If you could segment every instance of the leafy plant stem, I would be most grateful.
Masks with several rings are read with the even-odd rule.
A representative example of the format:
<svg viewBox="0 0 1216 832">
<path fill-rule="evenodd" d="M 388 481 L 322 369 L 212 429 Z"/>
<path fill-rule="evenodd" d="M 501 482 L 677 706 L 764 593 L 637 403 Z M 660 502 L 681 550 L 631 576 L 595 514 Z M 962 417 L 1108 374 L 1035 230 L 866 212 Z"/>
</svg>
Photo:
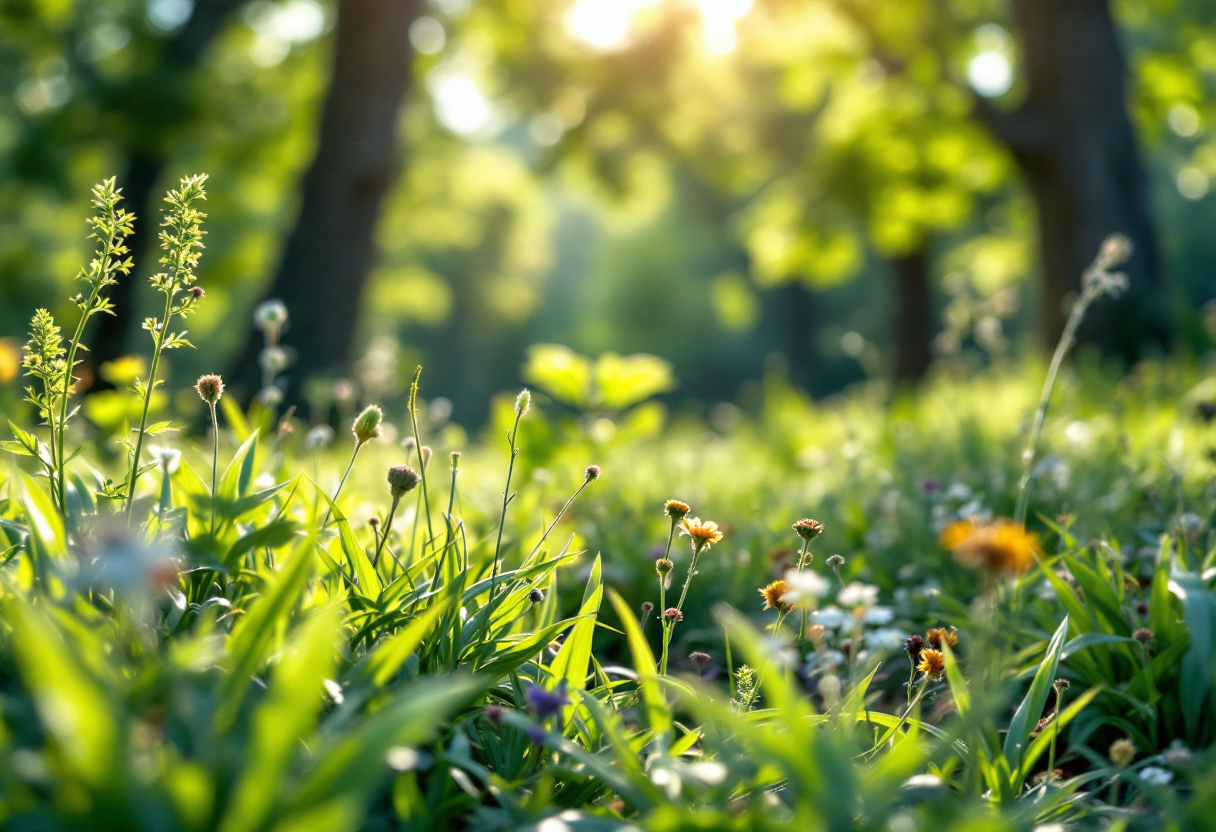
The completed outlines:
<svg viewBox="0 0 1216 832">
<path fill-rule="evenodd" d="M 417 459 L 418 469 L 421 479 L 421 488 L 428 533 L 428 542 L 434 541 L 434 536 L 429 507 L 429 497 L 426 470 L 427 466 L 423 456 L 423 450 L 418 425 L 416 403 L 422 366 L 418 364 L 411 385 L 408 403 L 408 407 L 411 421 L 412 434 L 415 441 L 414 448 Z M 424 544 L 423 551 L 424 556 L 427 549 Z"/>
<path fill-rule="evenodd" d="M 514 463 L 518 453 L 518 449 L 516 444 L 519 424 L 522 414 L 517 407 L 513 427 L 507 438 L 510 449 L 510 457 L 505 487 L 503 493 L 503 499 L 494 554 L 490 595 L 492 599 L 495 594 L 501 554 L 501 547 L 507 509 L 511 499 L 510 486 L 513 473 Z"/>
<path fill-rule="evenodd" d="M 135 491 L 151 399 L 155 388 L 160 359 L 172 312 L 174 293 L 166 290 L 165 294 L 166 300 L 164 313 L 159 323 L 159 331 L 153 333 L 155 340 L 152 360 L 150 366 L 148 383 L 145 390 L 140 422 L 138 429 L 126 494 L 126 504 L 127 525 L 129 526 L 133 515 Z"/>
</svg>

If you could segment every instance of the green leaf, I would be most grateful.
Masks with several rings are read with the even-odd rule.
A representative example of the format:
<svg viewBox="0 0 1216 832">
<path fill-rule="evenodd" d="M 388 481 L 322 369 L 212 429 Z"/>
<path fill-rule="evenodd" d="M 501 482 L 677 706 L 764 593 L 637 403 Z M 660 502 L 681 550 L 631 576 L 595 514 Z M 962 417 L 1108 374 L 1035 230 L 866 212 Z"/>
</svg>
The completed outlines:
<svg viewBox="0 0 1216 832">
<path fill-rule="evenodd" d="M 581 619 L 574 626 L 551 663 L 550 672 L 555 676 L 555 683 L 565 679 L 567 690 L 584 690 L 591 655 L 592 643 L 603 592 L 601 577 L 601 558 L 597 555 L 588 579 L 579 613 Z M 571 705 L 564 710 L 561 725 L 568 723 L 575 707 Z"/>
<path fill-rule="evenodd" d="M 237 450 L 233 458 L 225 469 L 217 488 L 218 496 L 221 500 L 231 503 L 243 496 L 251 478 L 253 461 L 256 454 L 256 448 L 259 434 L 254 431 Z"/>
<path fill-rule="evenodd" d="M 1171 593 L 1181 601 L 1184 609 L 1186 626 L 1189 637 L 1188 648 L 1182 659 L 1180 686 L 1182 711 L 1188 737 L 1192 744 L 1196 742 L 1201 715 L 1211 698 L 1216 658 L 1216 594 L 1207 588 L 1200 576 L 1180 569 L 1173 569 L 1168 585 Z"/>
<path fill-rule="evenodd" d="M 364 663 L 362 676 L 376 688 L 381 688 L 393 678 L 407 659 L 414 653 L 446 609 L 451 604 L 452 596 L 447 595 L 430 604 L 422 613 L 411 621 L 399 632 L 378 644 Z"/>
<path fill-rule="evenodd" d="M 1055 679 L 1059 661 L 1069 631 L 1069 619 L 1066 615 L 1049 642 L 1046 654 L 1033 680 L 1029 690 L 1016 710 L 1006 735 L 1003 751 L 1009 769 L 1017 771 L 1030 736 L 1036 726 L 1045 706 L 1052 684 Z"/>
<path fill-rule="evenodd" d="M 624 628 L 638 678 L 638 685 L 646 725 L 657 738 L 662 738 L 671 730 L 672 718 L 663 689 L 658 680 L 658 668 L 653 654 L 629 605 L 614 591 L 609 588 L 609 597 Z"/>
</svg>

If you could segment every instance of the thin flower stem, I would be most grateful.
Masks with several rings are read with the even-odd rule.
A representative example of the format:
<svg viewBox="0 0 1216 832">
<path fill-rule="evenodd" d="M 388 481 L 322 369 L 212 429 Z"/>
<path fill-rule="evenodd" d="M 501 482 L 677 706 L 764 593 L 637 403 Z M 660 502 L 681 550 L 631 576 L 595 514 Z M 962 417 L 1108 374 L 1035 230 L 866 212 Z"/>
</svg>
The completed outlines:
<svg viewBox="0 0 1216 832">
<path fill-rule="evenodd" d="M 668 648 L 669 642 L 668 623 L 663 614 L 666 609 L 666 585 L 670 572 L 666 574 L 659 574 L 660 603 L 658 609 L 658 615 L 662 628 L 662 648 L 660 668 L 660 674 L 665 676 L 668 659 Z M 676 519 L 672 518 L 667 542 L 663 558 L 668 560 L 677 525 Z"/>
<path fill-rule="evenodd" d="M 697 546 L 694 542 L 694 551 L 681 592 L 679 600 L 675 608 L 677 612 L 682 614 L 682 608 L 687 596 L 692 577 L 695 573 L 697 561 L 702 547 Z M 660 669 L 660 675 L 666 675 L 667 660 L 670 642 L 674 632 L 677 616 L 668 623 L 665 615 L 663 621 L 665 621 L 663 651 L 663 665 Z"/>
<path fill-rule="evenodd" d="M 216 407 L 215 403 L 210 403 L 210 407 L 213 429 L 213 452 L 211 486 L 211 501 L 210 534 L 214 537 L 215 529 L 216 497 L 217 469 L 219 437 Z"/>
<path fill-rule="evenodd" d="M 346 481 L 352 469 L 362 445 L 356 438 L 354 449 L 345 471 L 330 500 L 335 505 Z M 332 512 L 332 508 L 327 508 L 326 514 L 321 525 L 322 532 L 328 524 Z"/>
<path fill-rule="evenodd" d="M 66 514 L 66 483 L 65 476 L 66 466 L 64 449 L 69 400 L 74 377 L 73 371 L 84 330 L 101 289 L 100 280 L 92 289 L 68 348 L 66 362 L 66 367 L 60 404 L 60 413 L 57 425 L 52 421 L 51 431 L 52 455 L 56 462 L 56 481 L 55 485 L 61 510 Z M 109 263 L 110 251 L 108 244 L 102 251 L 102 263 Z"/>
<path fill-rule="evenodd" d="M 418 365 L 411 385 L 408 403 L 413 437 L 415 441 L 414 448 L 417 458 L 418 468 L 421 479 L 421 489 L 426 518 L 428 534 L 428 542 L 433 542 L 434 536 L 429 507 L 429 497 L 426 473 L 426 462 L 423 458 L 423 448 L 418 427 L 416 402 L 422 366 Z M 424 544 L 424 557 L 426 550 Z"/>
<path fill-rule="evenodd" d="M 376 550 L 372 560 L 372 564 L 373 570 L 377 568 L 378 563 L 381 552 L 389 536 L 392 526 L 394 517 L 400 501 L 400 497 L 393 497 L 391 504 L 390 511 L 386 520 L 384 530 L 382 535 L 378 537 Z"/>
<path fill-rule="evenodd" d="M 159 331 L 154 331 L 155 342 L 148 383 L 146 387 L 139 428 L 137 434 L 126 495 L 126 520 L 128 527 L 132 519 L 135 499 L 135 492 L 139 471 L 140 461 L 151 400 L 156 384 L 156 379 L 164 343 L 168 333 L 168 329 L 173 308 L 174 291 L 165 291 L 166 302 L 163 316 L 158 323 Z"/>
<path fill-rule="evenodd" d="M 501 547 L 507 509 L 511 499 L 510 488 L 514 464 L 518 451 L 516 444 L 519 424 L 522 414 L 517 407 L 513 427 L 508 436 L 508 440 L 510 448 L 510 458 L 505 487 L 503 493 L 503 500 L 494 553 L 490 598 L 495 594 L 501 554 Z"/>
<path fill-rule="evenodd" d="M 1054 776 L 1056 752 L 1056 743 L 1060 728 L 1060 720 L 1062 712 L 1063 691 L 1063 687 L 1056 687 L 1056 703 L 1054 724 L 1052 726 L 1052 732 L 1049 749 L 1049 762 L 1045 780 L 1049 783 Z"/>
</svg>

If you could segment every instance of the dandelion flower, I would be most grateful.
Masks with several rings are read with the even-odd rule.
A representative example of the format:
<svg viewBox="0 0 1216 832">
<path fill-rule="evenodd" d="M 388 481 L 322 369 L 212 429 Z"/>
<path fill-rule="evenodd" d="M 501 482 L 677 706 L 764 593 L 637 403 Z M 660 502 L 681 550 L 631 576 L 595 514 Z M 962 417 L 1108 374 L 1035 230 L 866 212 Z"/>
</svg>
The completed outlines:
<svg viewBox="0 0 1216 832">
<path fill-rule="evenodd" d="M 929 648 L 923 650 L 920 655 L 920 661 L 916 669 L 925 674 L 930 681 L 935 681 L 941 678 L 945 671 L 944 660 L 944 655 L 938 650 Z"/>
<path fill-rule="evenodd" d="M 989 522 L 981 522 L 974 518 L 949 524 L 941 533 L 940 542 L 943 548 L 950 550 L 959 564 L 968 569 L 982 569 L 996 573 L 1022 574 L 1043 554 L 1037 534 L 1026 531 L 1022 525 L 1006 519 L 999 519 Z"/>
<path fill-rule="evenodd" d="M 698 517 L 686 518 L 681 522 L 681 533 L 690 536 L 695 553 L 705 548 L 709 548 L 723 539 L 723 534 L 716 523 L 711 521 L 701 521 Z"/>
<path fill-rule="evenodd" d="M 793 608 L 786 599 L 789 588 L 785 581 L 780 579 L 772 582 L 759 590 L 765 602 L 764 609 L 778 609 L 783 612 Z"/>
<path fill-rule="evenodd" d="M 926 640 L 932 648 L 940 650 L 943 642 L 952 647 L 956 646 L 958 641 L 957 630 L 953 627 L 948 631 L 944 628 L 933 628 L 928 631 Z"/>
</svg>

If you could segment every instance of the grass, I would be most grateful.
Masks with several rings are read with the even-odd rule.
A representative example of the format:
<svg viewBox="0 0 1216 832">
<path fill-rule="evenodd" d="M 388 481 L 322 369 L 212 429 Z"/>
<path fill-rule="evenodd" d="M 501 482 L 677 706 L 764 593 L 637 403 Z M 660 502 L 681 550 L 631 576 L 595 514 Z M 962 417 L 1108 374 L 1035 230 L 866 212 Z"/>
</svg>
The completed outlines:
<svg viewBox="0 0 1216 832">
<path fill-rule="evenodd" d="M 424 377 L 416 374 L 407 407 L 361 412 L 330 446 L 263 391 L 246 412 L 222 397 L 216 430 L 152 452 L 152 467 L 109 454 L 61 398 L 31 395 L 49 426 L 15 418 L 0 508 L 0 823 L 13 830 L 144 830 L 761 829 L 1208 829 L 1214 812 L 1216 502 L 1208 425 L 1195 415 L 1206 369 L 1184 359 L 1142 364 L 1121 379 L 1085 356 L 1060 375 L 1029 470 L 1028 528 L 1001 544 L 1020 568 L 996 569 L 976 536 L 947 552 L 938 536 L 953 523 L 1009 517 L 1017 511 L 1025 450 L 1045 370 L 1033 362 L 962 376 L 946 367 L 913 394 L 871 384 L 816 404 L 771 375 L 753 405 L 714 427 L 680 414 L 663 426 L 623 416 L 608 435 L 540 392 L 495 401 L 486 439 L 461 448 L 426 409 Z M 696 552 L 664 506 L 674 497 L 725 536 Z M 678 620 L 659 618 L 672 593 L 654 563 L 665 554 L 673 563 L 668 579 L 688 592 Z M 62 392 L 67 361 L 33 377 Z M 823 534 L 802 537 L 790 526 L 808 515 L 824 523 Z M 928 643 L 909 657 L 903 641 L 915 633 Z M 165 433 L 143 420 L 136 433 Z"/>
</svg>

